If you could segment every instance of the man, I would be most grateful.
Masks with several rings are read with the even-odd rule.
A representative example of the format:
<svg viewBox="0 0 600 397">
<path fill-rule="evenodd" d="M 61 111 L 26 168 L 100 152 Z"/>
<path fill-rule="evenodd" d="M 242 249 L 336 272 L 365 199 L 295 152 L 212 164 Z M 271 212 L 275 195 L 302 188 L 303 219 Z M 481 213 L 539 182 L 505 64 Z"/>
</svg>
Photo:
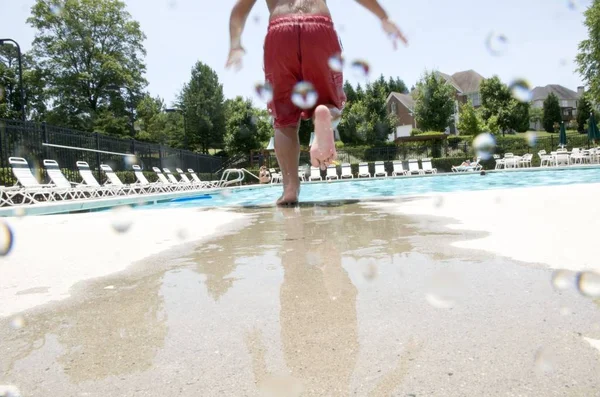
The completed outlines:
<svg viewBox="0 0 600 397">
<path fill-rule="evenodd" d="M 300 147 L 298 137 L 299 118 L 314 118 L 315 136 L 310 152 L 312 166 L 325 169 L 336 157 L 333 129 L 339 123 L 346 98 L 343 89 L 343 73 L 329 68 L 330 58 L 340 56 L 342 50 L 325 0 L 266 0 L 270 15 L 269 27 L 264 46 L 264 62 L 265 80 L 273 88 L 273 99 L 267 106 L 274 121 L 276 154 L 282 173 L 284 191 L 277 205 L 297 204 L 300 187 L 298 168 Z M 245 52 L 241 44 L 241 38 L 246 20 L 256 0 L 237 0 L 232 10 L 230 20 L 230 51 L 226 66 L 241 68 L 241 59 Z M 397 40 L 408 42 L 397 26 L 389 20 L 385 11 L 376 0 L 355 0 L 380 19 L 384 31 L 392 38 L 395 49 Z M 307 109 L 301 109 L 291 100 L 295 85 L 302 81 L 311 83 L 317 94 L 317 102 Z"/>
</svg>

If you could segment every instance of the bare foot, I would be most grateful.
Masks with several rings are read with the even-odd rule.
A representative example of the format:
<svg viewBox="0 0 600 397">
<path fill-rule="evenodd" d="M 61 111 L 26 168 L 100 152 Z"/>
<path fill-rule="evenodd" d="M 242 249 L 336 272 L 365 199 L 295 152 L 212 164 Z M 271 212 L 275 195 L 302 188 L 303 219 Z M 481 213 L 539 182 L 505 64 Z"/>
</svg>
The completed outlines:
<svg viewBox="0 0 600 397">
<path fill-rule="evenodd" d="M 311 159 L 311 165 L 314 167 L 319 167 L 324 170 L 331 162 L 337 158 L 337 153 L 335 147 L 334 136 L 331 123 L 332 119 L 331 113 L 327 107 L 323 105 L 319 105 L 316 109 L 314 115 L 315 137 L 310 151 Z"/>
<path fill-rule="evenodd" d="M 284 191 L 281 197 L 277 200 L 276 205 L 281 206 L 292 206 L 298 204 L 298 199 L 300 190 L 299 181 L 297 184 L 291 183 L 284 187 Z"/>
</svg>

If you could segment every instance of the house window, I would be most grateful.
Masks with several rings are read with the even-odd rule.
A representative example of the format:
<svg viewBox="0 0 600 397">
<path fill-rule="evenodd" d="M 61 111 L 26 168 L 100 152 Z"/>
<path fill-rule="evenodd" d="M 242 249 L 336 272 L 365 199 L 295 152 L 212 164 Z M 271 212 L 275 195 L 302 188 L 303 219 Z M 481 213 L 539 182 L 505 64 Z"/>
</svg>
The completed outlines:
<svg viewBox="0 0 600 397">
<path fill-rule="evenodd" d="M 566 116 L 570 116 L 571 114 L 571 110 L 569 109 L 564 109 L 563 111 L 563 115 Z"/>
<path fill-rule="evenodd" d="M 477 93 L 471 94 L 470 97 L 472 103 L 474 107 L 480 106 L 480 95 L 477 91 Z"/>
<path fill-rule="evenodd" d="M 561 100 L 560 102 L 560 106 L 563 107 L 568 107 L 569 105 L 568 106 L 568 101 L 566 100 Z"/>
<path fill-rule="evenodd" d="M 396 102 L 393 101 L 391 104 L 391 112 L 396 115 L 397 113 L 397 106 Z"/>
</svg>

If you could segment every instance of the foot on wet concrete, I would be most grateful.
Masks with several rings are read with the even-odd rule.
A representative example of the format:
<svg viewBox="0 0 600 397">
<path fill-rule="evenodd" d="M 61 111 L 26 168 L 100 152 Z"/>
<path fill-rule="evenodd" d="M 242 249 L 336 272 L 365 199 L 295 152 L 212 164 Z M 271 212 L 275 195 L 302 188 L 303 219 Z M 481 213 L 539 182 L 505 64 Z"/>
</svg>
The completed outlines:
<svg viewBox="0 0 600 397">
<path fill-rule="evenodd" d="M 332 117 L 329 109 L 326 106 L 320 105 L 316 108 L 314 117 L 315 133 L 315 138 L 310 151 L 311 161 L 312 167 L 319 167 L 324 170 L 331 162 L 337 158 L 333 131 L 331 127 Z"/>
</svg>

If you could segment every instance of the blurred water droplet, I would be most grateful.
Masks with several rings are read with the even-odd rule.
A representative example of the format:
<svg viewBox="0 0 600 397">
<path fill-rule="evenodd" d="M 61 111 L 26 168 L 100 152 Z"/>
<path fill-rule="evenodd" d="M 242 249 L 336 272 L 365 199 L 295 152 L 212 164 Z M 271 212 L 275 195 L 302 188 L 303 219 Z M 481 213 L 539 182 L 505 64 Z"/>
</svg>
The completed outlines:
<svg viewBox="0 0 600 397">
<path fill-rule="evenodd" d="M 129 205 L 124 205 L 113 208 L 111 212 L 111 217 L 112 219 L 111 224 L 114 230 L 119 233 L 123 233 L 127 232 L 130 228 L 132 224 L 133 220 L 133 210 Z"/>
<path fill-rule="evenodd" d="M 135 156 L 125 156 L 124 161 L 127 168 L 127 169 L 131 168 L 132 165 L 138 164 L 137 157 Z"/>
<path fill-rule="evenodd" d="M 560 310 L 560 314 L 563 316 L 565 316 L 570 315 L 571 311 L 570 309 L 566 307 L 562 307 Z"/>
<path fill-rule="evenodd" d="M 313 85 L 309 82 L 300 82 L 295 85 L 292 94 L 291 99 L 294 104 L 298 107 L 302 109 L 309 109 L 315 106 L 318 99 L 318 95 Z"/>
<path fill-rule="evenodd" d="M 537 143 L 537 135 L 536 133 L 532 131 L 529 131 L 525 133 L 525 137 L 527 142 L 530 147 L 535 147 Z"/>
<path fill-rule="evenodd" d="M 184 228 L 180 228 L 177 232 L 177 238 L 180 240 L 186 240 L 189 236 L 189 232 Z"/>
<path fill-rule="evenodd" d="M 563 67 L 566 66 L 567 66 L 568 62 L 569 61 L 565 58 L 561 58 L 559 62 L 559 65 Z"/>
<path fill-rule="evenodd" d="M 273 89 L 270 83 L 268 82 L 264 82 L 266 83 L 256 83 L 255 86 L 255 91 L 260 100 L 266 103 L 270 102 L 272 100 L 273 96 Z"/>
<path fill-rule="evenodd" d="M 22 395 L 17 387 L 13 385 L 0 385 L 0 397 L 22 397 Z"/>
<path fill-rule="evenodd" d="M 589 3 L 589 0 L 567 0 L 567 7 L 572 11 L 577 11 L 582 10 L 588 7 Z"/>
<path fill-rule="evenodd" d="M 371 281 L 375 279 L 378 274 L 378 268 L 376 260 L 373 258 L 363 258 L 358 261 L 358 265 L 360 266 L 363 275 L 366 280 Z"/>
<path fill-rule="evenodd" d="M 427 302 L 432 306 L 436 308 L 443 309 L 448 309 L 454 307 L 455 303 L 452 299 L 447 298 L 436 295 L 438 294 L 429 293 L 425 295 Z"/>
<path fill-rule="evenodd" d="M 14 208 L 13 212 L 14 216 L 20 218 L 24 217 L 26 213 L 25 208 L 21 207 L 16 207 L 18 208 Z"/>
<path fill-rule="evenodd" d="M 229 189 L 226 188 L 222 190 L 221 189 L 220 194 L 224 199 L 229 198 L 231 195 L 231 191 Z"/>
<path fill-rule="evenodd" d="M 576 282 L 578 289 L 582 295 L 589 297 L 595 298 L 600 297 L 600 274 L 593 272 L 580 272 L 577 276 Z"/>
<path fill-rule="evenodd" d="M 172 10 L 176 9 L 177 7 L 177 1 L 175 0 L 172 0 L 168 1 L 168 8 Z"/>
<path fill-rule="evenodd" d="M 6 222 L 2 221 L 0 223 L 0 256 L 5 256 L 9 254 L 13 246 L 14 240 L 14 235 L 12 229 Z"/>
<path fill-rule="evenodd" d="M 328 63 L 330 69 L 336 72 L 342 72 L 344 64 L 344 60 L 341 54 L 336 54 L 329 58 Z"/>
<path fill-rule="evenodd" d="M 255 15 L 253 18 L 255 24 L 259 24 L 261 20 L 260 15 Z"/>
<path fill-rule="evenodd" d="M 114 290 L 115 288 L 115 286 L 114 285 L 110 285 L 103 288 L 106 290 Z"/>
<path fill-rule="evenodd" d="M 370 71 L 370 66 L 368 62 L 364 60 L 359 59 L 352 61 L 351 68 L 352 70 L 354 75 L 358 78 L 363 79 L 367 77 L 369 75 Z"/>
<path fill-rule="evenodd" d="M 548 373 L 554 371 L 555 362 L 554 364 L 555 358 L 553 352 L 549 349 L 542 347 L 536 351 L 534 358 L 534 367 L 537 373 Z"/>
<path fill-rule="evenodd" d="M 485 41 L 488 52 L 494 56 L 499 56 L 503 55 L 506 51 L 508 46 L 508 40 L 506 36 L 493 31 L 488 34 Z"/>
<path fill-rule="evenodd" d="M 61 6 L 57 4 L 50 4 L 49 7 L 50 12 L 55 16 L 60 16 L 60 15 L 62 12 L 62 6 Z"/>
<path fill-rule="evenodd" d="M 24 327 L 25 325 L 25 320 L 23 316 L 16 316 L 10 321 L 10 325 L 12 329 L 18 330 Z M 1 393 L 0 395 L 1 397 Z"/>
<path fill-rule="evenodd" d="M 254 115 L 252 115 L 250 119 L 250 123 L 253 125 L 256 125 L 258 121 L 258 118 Z"/>
<path fill-rule="evenodd" d="M 484 160 L 487 160 L 491 158 L 495 150 L 495 140 L 493 136 L 489 133 L 482 133 L 475 138 L 473 142 L 473 147 L 476 152 L 478 157 L 480 157 Z"/>
<path fill-rule="evenodd" d="M 513 97 L 514 98 L 521 102 L 530 102 L 532 98 L 532 92 L 529 84 L 526 80 L 522 79 L 517 79 L 510 83 L 509 88 Z"/>
<path fill-rule="evenodd" d="M 574 285 L 574 279 L 575 273 L 567 270 L 556 270 L 552 275 L 551 281 L 555 289 L 560 290 L 565 290 L 569 288 Z"/>
<path fill-rule="evenodd" d="M 436 196 L 434 199 L 433 203 L 435 208 L 440 208 L 443 206 L 444 202 L 444 200 L 442 196 Z"/>
</svg>

